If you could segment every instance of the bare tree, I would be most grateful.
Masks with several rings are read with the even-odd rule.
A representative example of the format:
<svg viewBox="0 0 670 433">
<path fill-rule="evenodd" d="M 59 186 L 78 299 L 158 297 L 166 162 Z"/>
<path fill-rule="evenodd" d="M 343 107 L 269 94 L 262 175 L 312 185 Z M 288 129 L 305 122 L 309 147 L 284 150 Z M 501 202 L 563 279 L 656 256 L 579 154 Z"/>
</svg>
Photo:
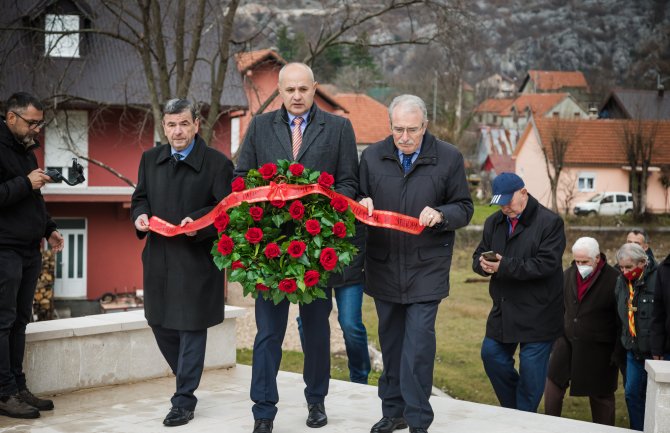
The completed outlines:
<svg viewBox="0 0 670 433">
<path fill-rule="evenodd" d="M 544 122 L 548 123 L 548 142 L 541 141 L 540 146 L 546 165 L 547 175 L 549 179 L 552 205 L 552 210 L 557 213 L 559 212 L 558 201 L 558 188 L 560 184 L 561 175 L 565 167 L 565 162 L 568 150 L 578 134 L 574 123 L 569 123 L 560 117 L 555 117 L 550 119 L 545 119 Z M 531 122 L 535 124 L 534 119 L 531 114 Z"/>
<path fill-rule="evenodd" d="M 621 147 L 627 162 L 630 168 L 629 181 L 629 187 L 633 197 L 633 210 L 634 218 L 639 219 L 643 217 L 647 211 L 646 207 L 648 180 L 653 157 L 657 131 L 658 127 L 658 122 L 653 121 L 633 120 L 629 120 L 621 122 L 620 135 L 620 139 Z"/>
<path fill-rule="evenodd" d="M 560 181 L 560 187 L 564 194 L 561 203 L 564 208 L 564 216 L 566 217 L 570 215 L 570 211 L 573 203 L 576 197 L 577 191 L 576 187 L 578 180 L 578 173 L 573 171 L 574 172 L 566 172 L 562 179 Z"/>
</svg>

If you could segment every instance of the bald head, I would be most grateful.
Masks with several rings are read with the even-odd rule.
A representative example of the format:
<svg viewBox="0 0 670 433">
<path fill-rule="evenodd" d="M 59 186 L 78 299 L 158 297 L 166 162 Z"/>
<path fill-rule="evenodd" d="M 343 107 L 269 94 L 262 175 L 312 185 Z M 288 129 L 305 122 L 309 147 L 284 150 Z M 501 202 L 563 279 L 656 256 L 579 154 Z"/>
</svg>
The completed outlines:
<svg viewBox="0 0 670 433">
<path fill-rule="evenodd" d="M 279 93 L 283 101 L 284 106 L 289 113 L 295 116 L 304 115 L 312 106 L 317 84 L 314 80 L 313 72 L 310 67 L 302 63 L 289 63 L 282 68 L 279 73 L 278 86 Z"/>
</svg>

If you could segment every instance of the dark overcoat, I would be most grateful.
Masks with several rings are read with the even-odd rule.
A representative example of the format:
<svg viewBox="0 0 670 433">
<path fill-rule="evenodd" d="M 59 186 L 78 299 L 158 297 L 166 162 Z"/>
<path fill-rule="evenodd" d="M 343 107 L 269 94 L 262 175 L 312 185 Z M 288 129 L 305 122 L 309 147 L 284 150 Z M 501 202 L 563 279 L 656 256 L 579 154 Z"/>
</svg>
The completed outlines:
<svg viewBox="0 0 670 433">
<path fill-rule="evenodd" d="M 217 234 L 214 226 L 199 231 L 194 237 L 183 235 L 167 237 L 151 232 L 137 232 L 139 238 L 147 237 L 143 254 L 145 315 L 149 324 L 177 330 L 202 330 L 222 322 L 224 317 L 224 274 L 215 267 L 210 253 Z M 222 199 L 231 192 L 233 166 L 230 160 L 220 152 L 207 146 L 201 138 L 196 135 L 196 143 L 188 157 L 177 163 L 171 156 L 171 147 L 166 143 L 143 153 L 139 168 L 138 183 L 132 198 L 131 216 L 133 221 L 141 214 L 158 217 L 177 226 L 187 216 L 194 220 L 205 215 Z"/>
<path fill-rule="evenodd" d="M 561 388 L 565 388 L 570 381 L 570 394 L 576 396 L 601 396 L 613 393 L 617 389 L 618 369 L 612 360 L 618 336 L 618 323 L 616 299 L 614 290 L 619 272 L 608 264 L 605 255 L 601 253 L 601 261 L 606 264 L 594 275 L 581 301 L 578 300 L 577 287 L 577 268 L 574 262 L 564 271 L 564 303 L 565 307 L 564 326 L 564 335 L 557 340 L 552 351 L 549 364 L 548 377 Z"/>
<path fill-rule="evenodd" d="M 654 303 L 652 315 L 651 346 L 652 355 L 662 356 L 670 353 L 670 254 L 658 265 L 655 291 L 654 296 Z"/>
<path fill-rule="evenodd" d="M 484 276 L 490 275 L 481 268 L 479 260 L 481 253 L 491 250 L 503 256 L 497 272 L 490 277 L 489 290 L 493 303 L 486 325 L 486 336 L 503 343 L 537 342 L 554 340 L 563 333 L 563 280 L 562 257 L 566 244 L 563 221 L 559 216 L 540 204 L 530 193 L 527 204 L 512 235 L 508 236 L 508 226 L 507 217 L 499 210 L 487 218 L 484 225 L 482 240 L 473 254 L 473 271 Z"/>
<path fill-rule="evenodd" d="M 455 230 L 468 224 L 474 209 L 465 175 L 464 160 L 458 149 L 426 132 L 422 141 L 420 153 L 408 173 L 404 173 L 392 136 L 365 149 L 361 157 L 360 170 L 360 182 L 361 196 L 372 198 L 375 210 L 393 211 L 418 218 L 421 211 L 427 206 L 443 212 L 444 222 L 432 228 L 425 228 L 421 234 L 415 235 L 385 228 L 368 227 L 365 264 L 366 284 L 365 290 L 368 295 L 384 301 L 405 304 L 441 300 L 449 295 L 449 275 L 455 236 Z"/>
</svg>

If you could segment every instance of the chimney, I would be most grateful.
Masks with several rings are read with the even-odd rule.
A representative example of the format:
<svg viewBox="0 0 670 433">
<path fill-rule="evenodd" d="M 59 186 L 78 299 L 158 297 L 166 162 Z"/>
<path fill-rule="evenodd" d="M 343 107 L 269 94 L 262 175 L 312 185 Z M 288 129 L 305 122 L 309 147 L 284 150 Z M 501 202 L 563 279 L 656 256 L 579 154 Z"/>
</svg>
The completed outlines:
<svg viewBox="0 0 670 433">
<path fill-rule="evenodd" d="M 589 104 L 588 114 L 588 118 L 593 120 L 598 118 L 598 110 L 595 104 L 591 103 L 592 104 Z"/>
</svg>

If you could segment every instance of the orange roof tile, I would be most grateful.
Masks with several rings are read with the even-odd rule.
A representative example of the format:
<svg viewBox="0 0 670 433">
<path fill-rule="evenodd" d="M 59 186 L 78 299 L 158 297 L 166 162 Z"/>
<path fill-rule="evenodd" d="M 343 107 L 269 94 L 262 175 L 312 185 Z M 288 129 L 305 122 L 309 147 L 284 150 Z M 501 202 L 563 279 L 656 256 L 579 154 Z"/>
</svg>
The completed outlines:
<svg viewBox="0 0 670 433">
<path fill-rule="evenodd" d="M 535 90 L 542 91 L 559 90 L 566 87 L 575 88 L 588 88 L 588 84 L 582 72 L 578 71 L 553 71 L 529 70 L 527 79 L 524 82 L 525 85 L 529 77 L 535 84 Z"/>
<path fill-rule="evenodd" d="M 390 124 L 387 107 L 374 99 L 364 94 L 339 94 L 335 97 L 349 112 L 347 116 L 352 123 L 356 137 L 357 143 L 370 144 L 385 139 L 390 133 Z"/>
<path fill-rule="evenodd" d="M 656 166 L 670 163 L 670 121 L 650 121 L 622 120 L 572 120 L 548 118 L 533 118 L 541 141 L 546 145 L 551 157 L 551 150 L 548 144 L 556 133 L 556 127 L 570 136 L 572 140 L 564 161 L 568 164 L 583 165 L 614 165 L 619 166 L 627 164 L 622 145 L 624 130 L 633 131 L 639 127 L 648 132 L 655 130 L 655 142 L 652 159 L 652 164 Z M 515 152 L 517 155 L 532 128 L 528 128 Z"/>
<path fill-rule="evenodd" d="M 483 101 L 474 111 L 477 112 L 482 112 L 499 113 L 501 112 L 510 106 L 514 99 L 497 99 L 491 98 Z"/>
<path fill-rule="evenodd" d="M 288 62 L 281 57 L 278 53 L 270 49 L 265 49 L 261 50 L 235 53 L 238 70 L 242 73 L 264 61 L 271 60 L 281 64 L 285 64 Z"/>
<path fill-rule="evenodd" d="M 516 110 L 519 115 L 525 114 L 526 107 L 529 107 L 532 113 L 539 117 L 544 115 L 563 100 L 570 95 L 567 93 L 542 93 L 538 94 L 523 94 L 516 98 L 513 103 L 508 105 L 507 108 L 500 113 L 501 116 L 513 116 L 512 107 L 516 107 Z"/>
</svg>

